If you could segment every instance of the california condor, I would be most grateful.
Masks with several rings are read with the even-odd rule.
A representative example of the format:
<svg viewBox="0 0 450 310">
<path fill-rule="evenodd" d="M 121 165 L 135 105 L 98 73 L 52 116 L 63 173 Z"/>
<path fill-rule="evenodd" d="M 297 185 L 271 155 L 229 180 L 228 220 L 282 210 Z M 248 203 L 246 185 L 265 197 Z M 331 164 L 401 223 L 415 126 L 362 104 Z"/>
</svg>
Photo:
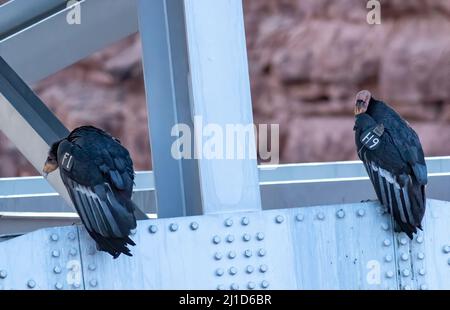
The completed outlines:
<svg viewBox="0 0 450 310">
<path fill-rule="evenodd" d="M 424 216 L 426 205 L 425 187 L 428 181 L 426 164 L 421 144 L 418 135 L 401 116 L 385 103 L 372 97 L 371 93 L 367 91 L 362 91 L 357 95 L 355 109 L 355 140 L 359 157 L 363 162 L 374 188 L 379 201 L 385 206 L 389 213 L 393 215 L 396 225 L 396 231 L 403 231 L 412 239 L 418 228 L 422 230 L 422 220 Z"/>
<path fill-rule="evenodd" d="M 121 144 L 119 140 L 102 130 L 91 126 L 83 126 L 72 131 L 68 137 L 53 144 L 49 152 L 43 171 L 44 177 L 59 167 L 61 177 L 67 189 L 73 203 L 80 217 L 90 236 L 96 241 L 98 250 L 107 252 L 116 259 L 121 253 L 132 257 L 128 245 L 136 245 L 129 237 L 132 230 L 136 228 L 136 214 L 140 211 L 131 200 L 134 178 L 133 163 L 128 151 Z"/>
</svg>

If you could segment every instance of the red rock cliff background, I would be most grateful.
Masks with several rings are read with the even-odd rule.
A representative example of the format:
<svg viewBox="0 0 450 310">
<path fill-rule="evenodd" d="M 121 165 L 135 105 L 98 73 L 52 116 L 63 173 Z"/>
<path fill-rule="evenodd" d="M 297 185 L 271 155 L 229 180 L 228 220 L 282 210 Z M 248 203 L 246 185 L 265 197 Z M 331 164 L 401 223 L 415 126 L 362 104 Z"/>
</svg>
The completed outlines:
<svg viewBox="0 0 450 310">
<path fill-rule="evenodd" d="M 417 129 L 428 156 L 450 155 L 450 0 L 382 0 L 382 25 L 369 25 L 366 21 L 366 0 L 244 0 L 255 123 L 280 123 L 282 162 L 299 162 L 348 160 L 356 158 L 353 142 L 353 97 L 358 90 L 366 88 L 391 104 Z M 141 63 L 141 48 L 138 36 L 134 35 L 34 85 L 35 91 L 70 129 L 89 123 L 103 128 L 120 138 L 131 151 L 137 169 L 150 169 L 150 161 L 145 101 Z M 0 176 L 14 176 L 36 174 L 34 170 L 7 140 L 4 136 L 0 136 Z"/>
</svg>

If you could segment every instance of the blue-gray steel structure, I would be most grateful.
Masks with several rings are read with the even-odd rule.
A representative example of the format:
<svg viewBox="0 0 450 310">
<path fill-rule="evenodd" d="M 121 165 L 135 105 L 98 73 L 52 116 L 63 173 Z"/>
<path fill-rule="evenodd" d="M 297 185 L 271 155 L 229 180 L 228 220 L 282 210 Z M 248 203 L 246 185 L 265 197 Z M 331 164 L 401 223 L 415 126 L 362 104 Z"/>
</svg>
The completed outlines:
<svg viewBox="0 0 450 310">
<path fill-rule="evenodd" d="M 141 221 L 132 237 L 138 244 L 133 250 L 133 257 L 124 257 L 114 260 L 106 253 L 96 251 L 95 246 L 84 229 L 78 226 L 44 229 L 0 243 L 0 288 L 8 289 L 242 289 L 450 289 L 450 233 L 448 223 L 450 215 L 450 203 L 429 200 L 423 233 L 418 234 L 411 242 L 404 234 L 393 233 L 391 219 L 377 203 L 320 206 L 258 212 L 244 212 Z M 33 264 L 28 263 L 33 256 Z"/>
</svg>

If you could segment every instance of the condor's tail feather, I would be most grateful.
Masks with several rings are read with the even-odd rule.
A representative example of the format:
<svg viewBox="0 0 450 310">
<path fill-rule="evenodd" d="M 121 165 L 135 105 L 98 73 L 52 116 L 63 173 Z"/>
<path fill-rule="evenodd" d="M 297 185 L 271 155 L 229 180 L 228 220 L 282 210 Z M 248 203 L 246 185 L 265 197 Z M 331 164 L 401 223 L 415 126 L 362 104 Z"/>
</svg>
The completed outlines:
<svg viewBox="0 0 450 310">
<path fill-rule="evenodd" d="M 403 232 L 407 234 L 410 239 L 413 239 L 413 234 L 417 233 L 417 229 L 422 229 L 421 223 L 425 213 L 426 203 L 425 190 L 424 186 L 419 183 L 414 176 L 404 175 L 396 176 L 372 162 L 365 162 L 365 166 L 379 200 L 387 209 L 389 213 L 393 216 L 397 227 Z"/>
</svg>

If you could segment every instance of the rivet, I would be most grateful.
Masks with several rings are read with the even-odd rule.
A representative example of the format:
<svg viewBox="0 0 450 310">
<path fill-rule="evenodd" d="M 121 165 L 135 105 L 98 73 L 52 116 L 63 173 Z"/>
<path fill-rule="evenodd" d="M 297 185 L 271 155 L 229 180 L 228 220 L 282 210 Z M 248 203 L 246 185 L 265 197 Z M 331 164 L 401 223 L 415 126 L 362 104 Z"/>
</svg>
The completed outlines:
<svg viewBox="0 0 450 310">
<path fill-rule="evenodd" d="M 365 213 L 365 210 L 363 209 L 359 209 L 358 212 L 358 216 L 360 217 L 364 217 Z"/>
<path fill-rule="evenodd" d="M 56 274 L 60 274 L 62 271 L 61 267 L 57 266 L 56 265 L 53 269 L 53 272 Z"/>
<path fill-rule="evenodd" d="M 304 219 L 304 215 L 302 214 L 297 214 L 296 217 L 296 221 L 298 222 L 302 222 Z"/>
<path fill-rule="evenodd" d="M 385 223 L 383 223 L 382 222 L 381 227 L 384 231 L 388 231 L 389 229 L 389 224 Z"/>
<path fill-rule="evenodd" d="M 247 288 L 251 290 L 255 289 L 256 286 L 254 282 L 249 282 L 247 286 Z"/>
<path fill-rule="evenodd" d="M 90 264 L 89 263 L 88 268 L 90 271 L 95 271 L 96 269 L 96 265 L 94 264 Z"/>
<path fill-rule="evenodd" d="M 428 288 L 429 287 L 425 284 L 423 284 L 420 286 L 420 290 L 427 290 Z"/>
<path fill-rule="evenodd" d="M 341 210 L 337 211 L 337 216 L 339 219 L 343 219 L 345 217 L 345 213 L 344 210 Z"/>
<path fill-rule="evenodd" d="M 263 289 L 267 289 L 269 286 L 269 282 L 265 280 L 261 282 L 261 286 Z"/>
<path fill-rule="evenodd" d="M 80 288 L 80 283 L 79 282 L 75 282 L 71 285 L 76 289 Z"/>
<path fill-rule="evenodd" d="M 250 274 L 254 272 L 254 267 L 250 265 L 249 264 L 246 268 L 246 273 Z"/>
<path fill-rule="evenodd" d="M 7 278 L 7 274 L 8 275 L 6 270 L 0 270 L 0 279 L 4 279 Z"/>
<path fill-rule="evenodd" d="M 217 288 L 217 290 L 225 290 L 225 289 L 224 285 L 218 285 Z"/>
<path fill-rule="evenodd" d="M 226 239 L 227 242 L 230 243 L 234 242 L 235 239 L 233 235 L 228 235 Z"/>
<path fill-rule="evenodd" d="M 28 288 L 32 289 L 35 288 L 36 284 L 37 283 L 33 280 L 29 280 L 27 283 Z"/>
<path fill-rule="evenodd" d="M 419 275 L 424 276 L 426 275 L 426 270 L 424 269 L 420 269 L 419 271 Z"/>
<path fill-rule="evenodd" d="M 245 257 L 249 258 L 252 257 L 252 251 L 250 250 L 246 250 L 244 253 Z"/>
<path fill-rule="evenodd" d="M 275 220 L 276 222 L 276 223 L 280 224 L 284 222 L 284 217 L 280 215 L 278 216 L 277 216 Z"/>
<path fill-rule="evenodd" d="M 72 232 L 71 231 L 68 235 L 68 239 L 72 241 L 76 239 L 76 237 L 74 233 Z"/>
<path fill-rule="evenodd" d="M 230 259 L 232 259 L 236 258 L 236 253 L 234 251 L 230 251 L 228 255 L 229 260 Z"/>
<path fill-rule="evenodd" d="M 90 246 L 88 250 L 88 254 L 91 255 L 95 255 L 96 253 L 96 248 L 94 246 Z"/>
<path fill-rule="evenodd" d="M 268 266 L 266 265 L 261 265 L 259 269 L 261 273 L 266 273 L 268 269 Z"/>
<path fill-rule="evenodd" d="M 194 230 L 198 230 L 199 226 L 200 225 L 196 222 L 192 222 L 190 225 L 191 230 L 196 231 Z"/>
<path fill-rule="evenodd" d="M 317 214 L 317 219 L 322 221 L 323 219 L 324 221 L 325 217 L 324 213 L 321 212 Z"/>
<path fill-rule="evenodd" d="M 425 254 L 421 252 L 417 254 L 418 261 L 419 260 L 423 260 L 425 258 Z"/>
<path fill-rule="evenodd" d="M 98 283 L 96 279 L 91 279 L 89 282 L 89 283 L 91 287 L 95 287 L 99 284 Z"/>
<path fill-rule="evenodd" d="M 386 255 L 385 257 L 385 261 L 389 263 L 392 262 L 393 258 L 391 255 Z"/>
<path fill-rule="evenodd" d="M 58 283 L 55 284 L 55 288 L 58 290 L 62 290 L 63 288 L 63 284 L 62 284 L 58 282 Z"/>
<path fill-rule="evenodd" d="M 213 243 L 215 244 L 219 244 L 221 242 L 221 238 L 220 237 L 216 235 L 216 236 L 213 237 Z"/>
<path fill-rule="evenodd" d="M 51 240 L 55 242 L 58 241 L 59 238 L 57 234 L 52 234 L 51 236 Z"/>
<path fill-rule="evenodd" d="M 215 273 L 216 273 L 216 275 L 220 277 L 224 275 L 224 270 L 220 268 L 218 269 L 217 269 Z"/>
<path fill-rule="evenodd" d="M 260 241 L 264 240 L 264 234 L 260 232 L 258 233 L 257 233 L 256 237 L 258 241 Z"/>
<path fill-rule="evenodd" d="M 227 227 L 231 227 L 233 224 L 233 220 L 230 218 L 229 218 L 225 220 L 225 226 Z"/>
<path fill-rule="evenodd" d="M 450 257 L 448 260 L 448 265 L 450 265 Z"/>
<path fill-rule="evenodd" d="M 449 254 L 450 252 L 450 246 L 448 245 L 447 245 L 443 247 L 443 251 L 445 254 Z"/>
<path fill-rule="evenodd" d="M 224 257 L 223 256 L 220 252 L 216 252 L 214 256 L 215 260 L 219 261 L 220 260 Z"/>
<path fill-rule="evenodd" d="M 402 273 L 404 277 L 409 277 L 410 275 L 410 270 L 408 269 L 404 269 Z"/>
<path fill-rule="evenodd" d="M 170 224 L 170 231 L 172 232 L 176 232 L 178 229 L 178 224 L 174 223 Z"/>
<path fill-rule="evenodd" d="M 233 267 L 232 266 L 229 270 L 229 274 L 232 275 L 236 275 L 238 271 L 237 268 Z"/>
<path fill-rule="evenodd" d="M 149 232 L 153 234 L 157 233 L 158 229 L 158 227 L 154 225 L 150 225 L 149 230 Z"/>
<path fill-rule="evenodd" d="M 389 278 L 389 279 L 394 277 L 394 272 L 393 271 L 390 271 L 386 272 L 386 277 Z"/>
<path fill-rule="evenodd" d="M 418 244 L 422 244 L 424 241 L 423 237 L 422 236 L 418 236 L 416 240 Z"/>
<path fill-rule="evenodd" d="M 402 288 L 405 290 L 411 290 L 411 287 L 408 285 L 406 285 Z"/>
<path fill-rule="evenodd" d="M 400 241 L 401 246 L 402 245 L 406 245 L 408 242 L 406 238 L 401 238 Z"/>
<path fill-rule="evenodd" d="M 385 239 L 387 240 L 384 240 L 383 244 L 385 247 L 389 247 L 391 245 L 391 241 L 389 239 Z"/>
<path fill-rule="evenodd" d="M 409 257 L 409 255 L 405 253 L 404 252 L 401 256 L 401 260 L 404 261 L 408 261 Z"/>
<path fill-rule="evenodd" d="M 57 250 L 53 250 L 52 252 L 52 256 L 55 257 L 55 258 L 60 256 L 60 252 Z"/>
<path fill-rule="evenodd" d="M 249 242 L 251 240 L 251 236 L 248 234 L 244 234 L 243 239 L 245 242 Z"/>
<path fill-rule="evenodd" d="M 243 217 L 241 221 L 241 223 L 244 227 L 245 226 L 249 225 L 249 218 L 247 217 Z"/>
<path fill-rule="evenodd" d="M 73 248 L 71 250 L 70 248 L 69 254 L 72 256 L 76 256 L 77 254 L 77 249 Z"/>
<path fill-rule="evenodd" d="M 266 251 L 263 249 L 259 249 L 258 252 L 258 256 L 263 257 L 266 255 Z"/>
<path fill-rule="evenodd" d="M 232 285 L 231 283 L 230 289 L 233 290 L 239 290 L 239 288 L 238 284 L 234 283 Z"/>
</svg>

